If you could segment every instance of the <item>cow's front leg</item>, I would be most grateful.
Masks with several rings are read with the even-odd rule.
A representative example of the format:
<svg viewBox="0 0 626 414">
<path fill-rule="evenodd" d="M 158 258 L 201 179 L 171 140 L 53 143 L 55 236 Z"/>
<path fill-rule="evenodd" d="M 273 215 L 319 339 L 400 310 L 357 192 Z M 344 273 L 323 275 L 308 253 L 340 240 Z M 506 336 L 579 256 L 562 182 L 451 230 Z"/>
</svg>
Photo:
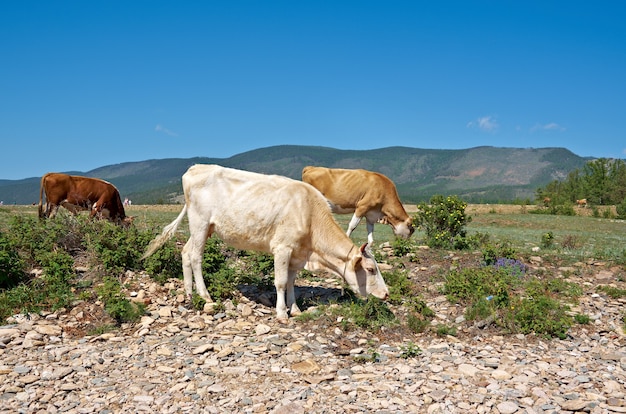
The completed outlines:
<svg viewBox="0 0 626 414">
<path fill-rule="evenodd" d="M 349 238 L 351 234 L 356 228 L 360 222 L 362 217 L 357 216 L 357 213 L 354 213 L 351 219 L 346 233 Z"/>
<path fill-rule="evenodd" d="M 297 271 L 293 270 L 289 270 L 288 275 L 287 290 L 286 305 L 290 310 L 290 314 L 292 317 L 301 314 L 301 311 L 297 305 L 296 301 L 295 292 L 295 279 L 297 275 Z"/>
<path fill-rule="evenodd" d="M 373 240 L 374 223 L 367 220 L 367 232 L 368 234 L 367 238 L 368 242 L 368 247 L 371 247 L 373 243 L 374 239 Z"/>
<path fill-rule="evenodd" d="M 274 252 L 275 284 L 277 297 L 276 302 L 276 313 L 278 322 L 282 323 L 286 323 L 288 319 L 286 299 L 286 293 L 288 292 L 289 280 L 289 264 L 291 251 L 284 249 L 282 250 L 278 250 Z"/>
</svg>

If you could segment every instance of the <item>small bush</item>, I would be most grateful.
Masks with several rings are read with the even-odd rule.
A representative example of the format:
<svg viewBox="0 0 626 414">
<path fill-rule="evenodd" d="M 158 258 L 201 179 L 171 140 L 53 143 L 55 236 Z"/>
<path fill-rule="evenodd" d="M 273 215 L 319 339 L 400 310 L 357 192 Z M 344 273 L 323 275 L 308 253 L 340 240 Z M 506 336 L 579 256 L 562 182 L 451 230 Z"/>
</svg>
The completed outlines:
<svg viewBox="0 0 626 414">
<path fill-rule="evenodd" d="M 121 275 L 125 270 L 140 268 L 140 259 L 143 253 L 143 250 L 150 240 L 151 236 L 148 232 L 140 233 L 134 226 L 126 229 L 104 220 L 90 222 L 90 226 L 84 235 L 88 248 L 95 252 L 98 261 L 102 266 L 102 270 L 107 274 Z"/>
<path fill-rule="evenodd" d="M 616 208 L 617 218 L 622 219 L 626 219 L 626 197 L 622 202 L 616 205 Z"/>
<path fill-rule="evenodd" d="M 193 292 L 192 295 L 192 305 L 193 309 L 200 310 L 202 310 L 207 302 L 207 301 L 195 292 Z"/>
<path fill-rule="evenodd" d="M 438 325 L 436 331 L 437 335 L 440 336 L 456 336 L 457 332 L 457 331 L 456 327 L 445 325 Z"/>
<path fill-rule="evenodd" d="M 567 336 L 567 332 L 572 323 L 572 319 L 567 313 L 567 307 L 562 306 L 559 302 L 549 296 L 542 295 L 534 297 L 526 297 L 516 299 L 515 304 L 512 308 L 516 312 L 512 315 L 520 332 L 526 334 L 533 333 L 547 337 L 557 337 L 564 340 Z"/>
<path fill-rule="evenodd" d="M 451 271 L 447 276 L 444 285 L 444 292 L 450 301 L 454 303 L 463 302 L 477 302 L 489 297 L 498 306 L 506 305 L 509 300 L 511 290 L 520 286 L 522 282 L 518 274 L 505 268 L 500 268 L 492 266 L 487 266 L 475 269 L 471 268 Z"/>
<path fill-rule="evenodd" d="M 430 320 L 420 315 L 413 312 L 410 312 L 407 317 L 407 328 L 414 333 L 420 333 L 425 332 L 430 325 Z"/>
<path fill-rule="evenodd" d="M 507 241 L 504 241 L 499 243 L 493 244 L 486 243 L 482 249 L 483 261 L 484 265 L 495 265 L 499 258 L 511 259 L 515 259 L 517 254 L 516 250 L 512 247 L 511 243 Z"/>
<path fill-rule="evenodd" d="M 412 240 L 399 237 L 397 237 L 392 241 L 391 245 L 393 252 L 396 257 L 401 257 L 406 255 L 414 251 L 414 244 Z"/>
<path fill-rule="evenodd" d="M 70 255 L 63 251 L 42 254 L 41 258 L 44 275 L 43 280 L 45 284 L 46 300 L 47 304 L 54 309 L 70 306 L 75 297 L 72 291 L 72 285 L 75 274 L 73 268 L 74 261 Z"/>
<path fill-rule="evenodd" d="M 409 342 L 406 346 L 402 346 L 401 349 L 401 353 L 398 357 L 405 359 L 412 358 L 418 356 L 422 353 L 422 351 L 419 346 L 413 343 L 414 342 Z"/>
<path fill-rule="evenodd" d="M 463 201 L 456 196 L 451 196 L 445 197 L 441 195 L 435 195 L 430 199 L 430 204 L 422 203 L 418 205 L 418 212 L 414 217 L 414 223 L 426 233 L 426 244 L 431 247 L 435 248 L 454 249 L 464 249 L 470 247 L 469 241 L 466 237 L 466 231 L 465 226 L 471 221 L 471 217 L 465 214 L 467 203 Z"/>
<path fill-rule="evenodd" d="M 20 256 L 13 241 L 4 233 L 0 231 L 0 289 L 12 287 L 24 280 L 25 262 Z"/>
<path fill-rule="evenodd" d="M 554 234 L 550 231 L 543 234 L 542 233 L 541 240 L 541 247 L 545 248 L 549 248 L 553 247 L 554 241 Z"/>
<path fill-rule="evenodd" d="M 145 312 L 145 308 L 144 304 L 132 302 L 125 298 L 118 280 L 112 277 L 105 277 L 102 285 L 96 288 L 96 292 L 104 304 L 105 311 L 119 323 L 130 322 L 137 321 Z"/>
<path fill-rule="evenodd" d="M 617 299 L 626 297 L 626 289 L 621 289 L 614 287 L 605 285 L 597 288 L 599 291 L 603 292 L 613 299 Z"/>
<path fill-rule="evenodd" d="M 390 327 L 398 324 L 398 321 L 392 311 L 388 308 L 387 304 L 383 301 L 374 297 L 370 297 L 366 300 L 355 297 L 352 293 L 348 293 L 347 299 L 337 306 L 333 306 L 328 308 L 333 316 L 341 317 L 343 329 L 349 330 L 352 325 L 372 331 L 378 331 L 382 327 Z"/>
<path fill-rule="evenodd" d="M 395 271 L 383 273 L 383 277 L 389 290 L 389 303 L 399 304 L 403 302 L 410 294 L 413 285 L 407 276 L 407 270 L 393 270 Z"/>
<path fill-rule="evenodd" d="M 153 279 L 162 284 L 169 278 L 182 278 L 182 262 L 181 255 L 175 244 L 171 239 L 158 250 L 144 260 L 144 267 L 147 273 L 150 274 Z"/>
<path fill-rule="evenodd" d="M 271 254 L 249 251 L 247 252 L 242 252 L 241 260 L 243 264 L 239 270 L 238 281 L 239 283 L 257 286 L 261 291 L 270 290 L 274 287 L 274 259 Z"/>
</svg>

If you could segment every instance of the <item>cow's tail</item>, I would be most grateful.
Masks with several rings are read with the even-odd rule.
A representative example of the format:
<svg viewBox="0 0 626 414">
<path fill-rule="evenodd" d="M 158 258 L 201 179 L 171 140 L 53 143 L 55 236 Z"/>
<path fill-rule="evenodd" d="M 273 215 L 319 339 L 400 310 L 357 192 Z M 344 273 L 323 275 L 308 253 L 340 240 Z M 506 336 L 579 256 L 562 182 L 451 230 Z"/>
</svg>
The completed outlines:
<svg viewBox="0 0 626 414">
<path fill-rule="evenodd" d="M 165 244 L 165 242 L 171 238 L 174 234 L 184 217 L 186 213 L 187 209 L 187 204 L 185 204 L 182 210 L 176 219 L 172 222 L 166 226 L 164 228 L 161 234 L 151 241 L 141 259 L 142 260 L 148 257 Z"/>
<path fill-rule="evenodd" d="M 44 217 L 43 208 L 43 197 L 46 175 L 44 175 L 41 180 L 40 187 L 40 198 L 38 206 L 38 215 L 40 219 Z"/>
</svg>

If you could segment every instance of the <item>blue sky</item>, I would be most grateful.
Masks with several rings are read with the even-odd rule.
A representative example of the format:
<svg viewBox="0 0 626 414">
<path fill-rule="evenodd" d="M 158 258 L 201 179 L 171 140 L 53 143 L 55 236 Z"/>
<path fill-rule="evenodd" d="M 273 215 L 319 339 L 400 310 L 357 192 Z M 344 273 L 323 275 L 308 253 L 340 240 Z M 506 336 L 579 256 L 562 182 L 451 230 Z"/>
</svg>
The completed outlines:
<svg viewBox="0 0 626 414">
<path fill-rule="evenodd" d="M 40 176 L 49 171 L 87 171 L 101 166 L 131 161 L 202 156 L 224 158 L 257 148 L 283 144 L 315 145 L 344 149 L 372 149 L 393 146 L 440 149 L 459 149 L 485 145 L 505 147 L 564 147 L 581 156 L 626 158 L 626 1 L 321 1 L 74 1 L 25 1 L 0 2 L 0 136 L 2 148 L 0 179 L 17 179 Z"/>
</svg>

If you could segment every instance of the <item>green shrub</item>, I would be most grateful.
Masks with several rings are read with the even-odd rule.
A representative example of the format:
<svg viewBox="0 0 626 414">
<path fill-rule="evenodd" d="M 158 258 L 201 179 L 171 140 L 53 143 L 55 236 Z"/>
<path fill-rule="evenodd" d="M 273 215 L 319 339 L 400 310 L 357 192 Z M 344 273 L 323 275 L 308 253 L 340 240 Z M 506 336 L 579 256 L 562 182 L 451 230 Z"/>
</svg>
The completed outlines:
<svg viewBox="0 0 626 414">
<path fill-rule="evenodd" d="M 567 336 L 567 332 L 572 323 L 572 318 L 567 314 L 568 308 L 560 304 L 557 300 L 545 295 L 541 295 L 533 297 L 528 297 L 516 298 L 515 303 L 512 308 L 515 311 L 512 316 L 520 332 L 526 334 L 533 333 L 547 337 L 557 337 L 564 340 Z"/>
<path fill-rule="evenodd" d="M 492 244 L 489 243 L 485 244 L 482 250 L 483 260 L 484 265 L 495 265 L 499 258 L 515 259 L 517 253 L 509 241 L 503 241 L 503 242 Z"/>
<path fill-rule="evenodd" d="M 274 259 L 271 254 L 249 251 L 242 252 L 241 260 L 243 265 L 239 268 L 238 282 L 241 284 L 253 285 L 258 287 L 260 291 L 271 290 L 274 286 Z"/>
<path fill-rule="evenodd" d="M 151 238 L 151 234 L 147 232 L 142 233 L 134 227 L 131 227 L 126 229 L 104 220 L 92 221 L 84 236 L 88 247 L 94 252 L 105 273 L 116 275 L 122 274 L 125 270 L 140 269 L 140 259 L 143 253 L 143 250 Z"/>
<path fill-rule="evenodd" d="M 617 218 L 622 219 L 626 219 L 626 197 L 622 202 L 616 205 L 616 208 Z"/>
<path fill-rule="evenodd" d="M 411 292 L 413 284 L 407 276 L 408 271 L 404 270 L 396 270 L 384 273 L 383 277 L 389 290 L 389 303 L 399 304 L 403 302 Z"/>
<path fill-rule="evenodd" d="M 0 232 L 0 289 L 2 289 L 14 286 L 24 280 L 25 262 L 20 256 L 13 241 L 9 239 L 5 233 Z"/>
<path fill-rule="evenodd" d="M 401 353 L 398 357 L 405 359 L 412 358 L 418 356 L 422 353 L 422 351 L 419 346 L 413 343 L 414 342 L 410 342 L 405 346 L 401 346 Z"/>
<path fill-rule="evenodd" d="M 192 295 L 192 305 L 193 309 L 200 310 L 202 310 L 207 302 L 207 301 L 195 292 L 193 292 Z"/>
<path fill-rule="evenodd" d="M 456 336 L 457 332 L 457 331 L 456 327 L 451 326 L 443 324 L 442 325 L 438 325 L 436 329 L 436 334 L 439 336 Z"/>
<path fill-rule="evenodd" d="M 407 326 L 411 332 L 416 333 L 421 333 L 425 331 L 430 325 L 430 319 L 423 317 L 423 316 L 413 312 L 410 312 L 407 316 Z"/>
<path fill-rule="evenodd" d="M 412 239 L 408 239 L 397 237 L 392 241 L 391 245 L 393 252 L 396 257 L 401 257 L 413 252 L 415 247 Z"/>
<path fill-rule="evenodd" d="M 145 305 L 129 301 L 124 295 L 119 282 L 116 278 L 110 277 L 105 277 L 101 286 L 96 288 L 96 292 L 104 304 L 105 311 L 119 323 L 130 322 L 137 321 L 145 312 Z"/>
<path fill-rule="evenodd" d="M 169 278 L 182 278 L 182 261 L 180 252 L 177 248 L 174 240 L 170 240 L 163 245 L 163 246 L 143 261 L 144 268 L 149 275 L 158 282 L 162 284 Z"/>
<path fill-rule="evenodd" d="M 227 260 L 225 253 L 226 246 L 221 240 L 215 237 L 207 239 L 204 250 L 202 260 L 202 271 L 204 275 L 209 275 L 218 271 L 224 266 Z"/>
<path fill-rule="evenodd" d="M 550 230 L 549 232 L 543 233 L 541 237 L 541 247 L 545 248 L 549 248 L 553 247 L 554 241 L 554 235 Z"/>
<path fill-rule="evenodd" d="M 466 231 L 465 227 L 472 219 L 464 213 L 468 203 L 461 200 L 456 196 L 451 196 L 445 197 L 441 195 L 434 195 L 430 200 L 430 204 L 422 203 L 418 204 L 418 211 L 414 217 L 414 223 L 426 233 L 426 244 L 431 247 L 435 248 L 454 249 L 464 249 L 470 247 L 470 242 L 466 237 Z"/>
<path fill-rule="evenodd" d="M 572 205 L 558 204 L 554 204 L 546 208 L 540 208 L 528 211 L 532 214 L 547 214 L 556 215 L 573 216 L 577 215 Z"/>
<path fill-rule="evenodd" d="M 227 267 L 223 267 L 211 274 L 204 274 L 207 290 L 213 300 L 218 301 L 233 298 L 239 284 L 237 275 L 234 269 Z"/>
<path fill-rule="evenodd" d="M 392 311 L 388 308 L 387 304 L 383 301 L 374 297 L 369 297 L 365 300 L 354 296 L 354 294 L 348 291 L 345 299 L 337 306 L 332 306 L 327 309 L 332 316 L 341 318 L 343 329 L 348 330 L 355 326 L 372 331 L 378 331 L 383 326 L 388 327 L 397 325 L 398 321 Z"/>
<path fill-rule="evenodd" d="M 487 299 L 493 300 L 496 306 L 504 306 L 508 303 L 511 291 L 521 285 L 522 280 L 517 273 L 505 268 L 492 266 L 485 266 L 478 268 L 467 268 L 459 270 L 453 270 L 447 275 L 444 285 L 444 292 L 449 300 L 454 303 L 465 302 L 475 302 Z"/>
<path fill-rule="evenodd" d="M 610 286 L 604 285 L 597 288 L 599 291 L 603 292 L 613 299 L 617 299 L 621 298 L 626 297 L 626 289 L 622 289 Z"/>
<path fill-rule="evenodd" d="M 467 304 L 465 316 L 467 320 L 490 320 L 512 332 L 533 333 L 543 336 L 565 338 L 567 331 L 572 323 L 572 317 L 568 316 L 569 307 L 554 298 L 558 295 L 564 300 L 574 300 L 582 294 L 582 290 L 578 285 L 559 279 L 541 280 L 523 277 L 524 273 L 517 270 L 517 266 L 499 266 L 495 265 L 474 269 L 453 270 L 447 275 L 444 285 L 444 292 L 451 302 Z"/>
<path fill-rule="evenodd" d="M 42 254 L 41 258 L 44 275 L 43 280 L 45 284 L 46 302 L 53 310 L 56 309 L 70 306 L 75 297 L 72 291 L 72 284 L 74 280 L 75 273 L 73 268 L 74 264 L 73 258 L 65 251 L 59 251 L 57 252 L 50 252 L 46 254 Z"/>
</svg>

